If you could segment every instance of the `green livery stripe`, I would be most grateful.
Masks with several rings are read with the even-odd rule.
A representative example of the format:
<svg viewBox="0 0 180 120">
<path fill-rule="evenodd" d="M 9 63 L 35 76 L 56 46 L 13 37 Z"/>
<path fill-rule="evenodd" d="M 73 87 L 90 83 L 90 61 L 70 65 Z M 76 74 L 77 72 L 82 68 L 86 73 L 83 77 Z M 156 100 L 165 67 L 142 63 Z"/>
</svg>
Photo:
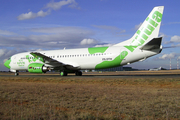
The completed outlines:
<svg viewBox="0 0 180 120">
<path fill-rule="evenodd" d="M 28 70 L 30 73 L 44 73 L 42 69 L 43 65 L 44 64 L 38 63 L 31 63 L 30 65 L 29 63 Z"/>
<path fill-rule="evenodd" d="M 135 51 L 133 50 L 139 46 L 123 46 L 132 52 Z"/>
<path fill-rule="evenodd" d="M 26 60 L 27 58 L 28 62 L 31 62 L 30 58 L 29 60 L 29 55 L 26 55 Z"/>
<path fill-rule="evenodd" d="M 30 54 L 33 55 L 35 58 L 34 62 L 39 59 L 40 61 L 44 62 L 43 58 L 33 53 Z"/>
<path fill-rule="evenodd" d="M 88 48 L 89 53 L 92 54 L 99 53 L 103 53 L 109 48 L 107 47 L 95 47 L 91 48 Z"/>
<path fill-rule="evenodd" d="M 4 65 L 5 66 L 10 69 L 11 68 L 10 64 L 11 62 L 11 58 L 5 62 Z"/>
<path fill-rule="evenodd" d="M 122 51 L 124 52 L 120 52 L 122 53 L 113 60 L 111 61 L 104 61 L 101 63 L 95 66 L 95 69 L 103 69 L 107 68 L 116 67 L 120 65 L 122 61 L 128 54 L 128 52 L 126 51 Z"/>
<path fill-rule="evenodd" d="M 33 55 L 34 59 L 29 59 L 30 56 L 28 55 L 26 55 L 26 59 L 27 59 L 29 63 L 32 62 L 36 62 L 37 60 L 41 60 L 39 61 L 44 62 L 43 58 L 32 53 L 31 55 Z"/>
<path fill-rule="evenodd" d="M 156 12 L 152 13 L 152 16 L 148 16 L 142 25 L 142 27 L 140 27 L 136 33 L 136 35 L 134 39 L 131 44 L 133 46 L 123 46 L 125 47 L 132 52 L 139 46 L 143 45 L 148 38 L 150 38 L 150 37 L 154 31 L 158 26 L 162 19 L 162 14 L 158 11 L 154 11 Z"/>
</svg>

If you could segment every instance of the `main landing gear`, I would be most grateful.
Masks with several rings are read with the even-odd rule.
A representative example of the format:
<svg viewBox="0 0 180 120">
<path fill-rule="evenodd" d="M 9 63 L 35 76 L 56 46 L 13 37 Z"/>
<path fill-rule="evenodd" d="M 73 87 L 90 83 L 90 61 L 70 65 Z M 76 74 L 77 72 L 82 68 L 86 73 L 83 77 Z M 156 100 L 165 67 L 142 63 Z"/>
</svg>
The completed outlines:
<svg viewBox="0 0 180 120">
<path fill-rule="evenodd" d="M 67 76 L 68 74 L 68 72 L 66 71 L 61 71 L 60 74 L 62 76 Z M 75 75 L 78 76 L 82 76 L 82 72 L 80 71 L 75 71 Z"/>
<path fill-rule="evenodd" d="M 82 72 L 80 71 L 76 71 L 75 74 L 77 76 L 82 76 Z"/>
<path fill-rule="evenodd" d="M 62 76 L 67 76 L 68 73 L 65 71 L 61 71 L 60 74 Z"/>
</svg>

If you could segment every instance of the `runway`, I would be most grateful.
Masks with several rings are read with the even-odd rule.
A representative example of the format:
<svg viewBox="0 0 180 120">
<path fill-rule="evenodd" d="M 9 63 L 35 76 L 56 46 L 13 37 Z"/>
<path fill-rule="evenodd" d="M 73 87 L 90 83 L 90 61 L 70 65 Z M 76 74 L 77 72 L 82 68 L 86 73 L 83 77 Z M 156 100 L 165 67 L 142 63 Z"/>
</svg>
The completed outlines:
<svg viewBox="0 0 180 120">
<path fill-rule="evenodd" d="M 115 78 L 127 78 L 136 77 L 147 78 L 151 77 L 168 78 L 173 78 L 180 77 L 180 70 L 166 70 L 162 71 L 126 71 L 110 72 L 83 72 L 83 75 L 81 76 L 76 76 L 73 74 L 68 74 L 68 76 L 62 76 L 65 78 L 79 78 L 77 77 L 84 78 Z M 2 77 L 38 77 L 43 78 L 48 77 L 57 78 L 61 77 L 58 72 L 50 72 L 43 74 L 36 74 L 20 72 L 19 75 L 20 76 L 15 76 L 14 73 L 7 73 L 1 72 L 0 75 Z"/>
</svg>

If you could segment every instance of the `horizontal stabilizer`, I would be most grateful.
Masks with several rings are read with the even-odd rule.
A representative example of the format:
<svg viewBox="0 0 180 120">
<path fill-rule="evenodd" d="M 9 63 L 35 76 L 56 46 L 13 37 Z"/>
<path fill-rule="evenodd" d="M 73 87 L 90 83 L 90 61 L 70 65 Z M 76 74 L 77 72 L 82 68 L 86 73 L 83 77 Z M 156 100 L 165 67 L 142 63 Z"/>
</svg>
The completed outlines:
<svg viewBox="0 0 180 120">
<path fill-rule="evenodd" d="M 162 39 L 162 37 L 158 37 L 160 38 L 154 38 L 139 49 L 143 50 L 149 50 L 156 49 L 160 48 Z"/>
</svg>

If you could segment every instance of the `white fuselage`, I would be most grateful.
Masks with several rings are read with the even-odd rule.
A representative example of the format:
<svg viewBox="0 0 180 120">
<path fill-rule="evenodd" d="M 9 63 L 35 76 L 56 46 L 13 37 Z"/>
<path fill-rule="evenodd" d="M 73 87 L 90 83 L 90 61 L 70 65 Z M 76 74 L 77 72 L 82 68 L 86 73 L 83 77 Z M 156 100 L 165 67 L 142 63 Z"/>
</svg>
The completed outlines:
<svg viewBox="0 0 180 120">
<path fill-rule="evenodd" d="M 40 53 L 45 55 L 53 59 L 65 64 L 71 65 L 75 67 L 77 67 L 77 69 L 96 69 L 96 65 L 103 62 L 104 61 L 112 61 L 119 55 L 120 59 L 122 62 L 118 65 L 117 66 L 128 64 L 141 60 L 143 60 L 151 56 L 158 54 L 159 49 L 151 51 L 148 51 L 137 49 L 133 52 L 131 52 L 126 49 L 127 48 L 121 47 L 117 47 L 111 46 L 113 47 L 110 47 L 103 53 L 98 52 L 93 54 L 91 54 L 88 52 L 88 48 L 75 49 L 55 50 L 43 51 L 39 51 Z M 29 53 L 31 52 L 25 52 L 23 53 L 16 54 L 11 57 L 12 62 L 10 63 L 12 71 L 13 70 L 26 70 L 28 69 L 28 65 L 32 63 L 42 63 L 50 67 L 55 67 L 53 66 L 43 62 L 39 60 L 33 61 L 33 56 Z M 128 54 L 125 58 L 121 58 L 121 57 L 120 53 L 125 50 L 129 52 L 128 53 Z M 97 69 L 103 69 L 104 67 L 100 68 Z M 27 57 L 28 55 L 28 59 L 26 59 Z M 116 66 L 111 66 L 114 67 Z"/>
</svg>

